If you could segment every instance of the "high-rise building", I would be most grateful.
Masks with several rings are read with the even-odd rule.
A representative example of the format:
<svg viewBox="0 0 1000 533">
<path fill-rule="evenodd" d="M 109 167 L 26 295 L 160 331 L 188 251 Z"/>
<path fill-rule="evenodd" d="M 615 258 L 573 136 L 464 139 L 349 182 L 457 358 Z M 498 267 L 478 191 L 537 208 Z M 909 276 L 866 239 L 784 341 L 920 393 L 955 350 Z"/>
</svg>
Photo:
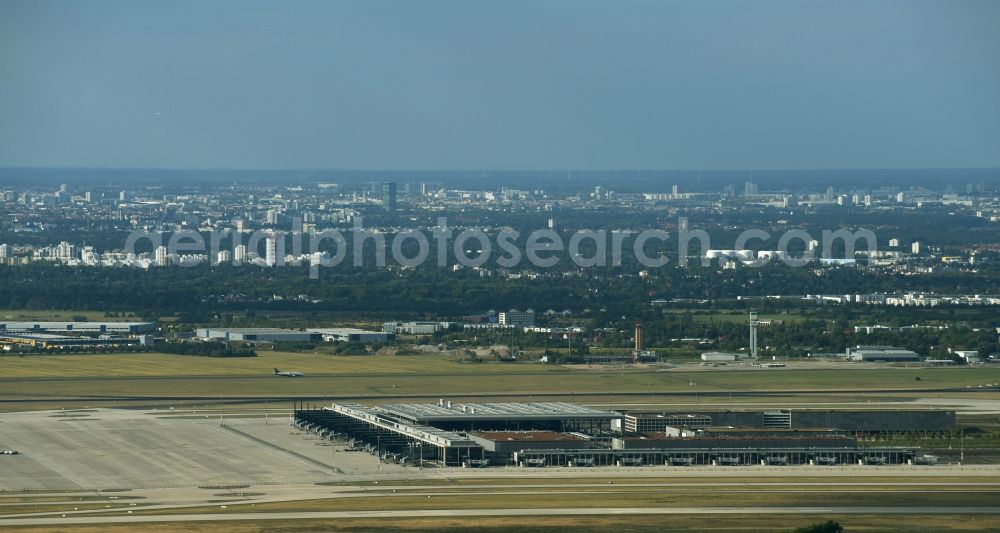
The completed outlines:
<svg viewBox="0 0 1000 533">
<path fill-rule="evenodd" d="M 0 259 L 5 259 L 11 257 L 12 253 L 9 245 L 7 244 L 0 244 Z"/>
<path fill-rule="evenodd" d="M 277 265 L 277 239 L 275 235 L 270 235 L 266 238 L 265 247 L 265 262 L 268 267 Z"/>
<path fill-rule="evenodd" d="M 244 264 L 247 260 L 247 249 L 246 245 L 240 244 L 234 248 L 234 262 L 237 264 Z"/>
<path fill-rule="evenodd" d="M 917 255 L 921 254 L 921 243 L 918 241 L 914 242 L 913 242 L 911 246 L 911 250 L 912 254 Z"/>
<path fill-rule="evenodd" d="M 396 182 L 386 182 L 382 184 L 382 201 L 385 209 L 390 212 L 395 212 L 397 207 L 397 186 Z"/>
<path fill-rule="evenodd" d="M 78 255 L 76 247 L 68 242 L 64 241 L 59 243 L 56 247 L 56 255 L 59 259 L 66 260 L 75 259 Z"/>
<path fill-rule="evenodd" d="M 232 252 L 229 250 L 220 250 L 217 254 L 217 264 L 222 264 L 231 262 L 232 257 Z"/>
<path fill-rule="evenodd" d="M 92 197 L 93 199 L 92 193 L 88 191 L 84 193 L 84 201 L 90 203 L 93 201 Z"/>
<path fill-rule="evenodd" d="M 674 199 L 679 198 L 679 186 L 677 185 L 673 185 L 672 188 L 672 196 Z"/>
<path fill-rule="evenodd" d="M 156 248 L 155 253 L 155 261 L 157 266 L 164 267 L 168 266 L 169 262 L 168 252 L 166 246 L 161 245 Z"/>
<path fill-rule="evenodd" d="M 129 200 L 129 195 L 127 191 L 121 191 L 119 194 L 119 201 L 122 202 L 128 202 Z"/>
</svg>

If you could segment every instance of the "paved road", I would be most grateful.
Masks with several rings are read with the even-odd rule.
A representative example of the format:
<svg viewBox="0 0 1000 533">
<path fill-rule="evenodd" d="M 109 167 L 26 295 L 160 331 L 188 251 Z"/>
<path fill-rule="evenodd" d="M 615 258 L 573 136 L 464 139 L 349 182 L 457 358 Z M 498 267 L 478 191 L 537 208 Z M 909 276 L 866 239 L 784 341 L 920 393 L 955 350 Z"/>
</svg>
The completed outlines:
<svg viewBox="0 0 1000 533">
<path fill-rule="evenodd" d="M 730 515 L 813 514 L 827 516 L 852 515 L 913 514 L 935 514 L 958 515 L 981 514 L 1000 514 L 1000 507 L 698 507 L 608 508 L 515 509 L 450 509 L 428 510 L 309 512 L 245 513 L 103 516 L 75 516 L 36 518 L 19 518 L 0 520 L 1 526 L 39 526 L 81 524 L 104 524 L 166 522 L 277 520 L 322 520 L 360 518 L 405 518 L 561 516 L 624 515 Z"/>
</svg>

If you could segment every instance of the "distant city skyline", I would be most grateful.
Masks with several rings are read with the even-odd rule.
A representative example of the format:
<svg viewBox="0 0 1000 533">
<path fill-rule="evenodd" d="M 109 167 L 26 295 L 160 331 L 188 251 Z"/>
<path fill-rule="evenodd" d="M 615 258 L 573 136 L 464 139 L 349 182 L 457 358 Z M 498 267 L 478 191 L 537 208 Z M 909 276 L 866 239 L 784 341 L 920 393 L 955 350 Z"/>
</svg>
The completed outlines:
<svg viewBox="0 0 1000 533">
<path fill-rule="evenodd" d="M 457 0 L 275 3 L 258 1 L 176 2 L 68 2 L 7 0 L 0 7 L 0 167 L 291 169 L 752 169 L 1000 168 L 1000 3 L 981 0 L 795 1 L 631 1 L 461 2 Z"/>
</svg>

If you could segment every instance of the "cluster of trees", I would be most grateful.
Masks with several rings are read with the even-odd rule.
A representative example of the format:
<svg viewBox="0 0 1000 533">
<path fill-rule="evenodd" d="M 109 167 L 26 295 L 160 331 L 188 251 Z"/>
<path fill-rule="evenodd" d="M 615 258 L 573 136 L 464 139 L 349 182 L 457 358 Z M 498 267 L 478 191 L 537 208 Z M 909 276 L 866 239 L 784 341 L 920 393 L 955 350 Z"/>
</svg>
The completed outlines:
<svg viewBox="0 0 1000 533">
<path fill-rule="evenodd" d="M 254 357 L 258 354 L 251 348 L 246 346 L 237 347 L 223 342 L 213 342 L 163 342 L 156 345 L 155 350 L 162 353 L 182 355 L 186 355 L 216 357 Z"/>
<path fill-rule="evenodd" d="M 808 526 L 806 526 L 795 529 L 793 533 L 843 533 L 844 529 L 839 523 L 831 520 L 826 521 L 828 522 L 819 523 Z"/>
<path fill-rule="evenodd" d="M 811 352 L 843 352 L 846 348 L 859 345 L 890 345 L 912 350 L 922 355 L 944 358 L 954 358 L 946 352 L 948 347 L 977 351 L 983 356 L 1000 352 L 997 334 L 993 328 L 973 328 L 966 324 L 950 324 L 946 329 L 918 328 L 903 330 L 876 330 L 871 333 L 855 332 L 853 325 L 841 317 L 822 318 L 818 317 L 801 319 L 792 314 L 785 321 L 779 318 L 770 325 L 758 327 L 759 342 L 764 352 L 785 356 L 803 356 Z M 748 347 L 749 342 L 749 329 L 744 316 L 734 320 L 713 319 L 707 316 L 699 317 L 689 313 L 664 313 L 662 318 L 645 321 L 645 333 L 648 345 L 681 348 L 685 344 L 678 339 L 689 338 L 713 339 L 716 343 L 701 347 L 733 351 Z M 606 336 L 605 345 L 625 345 L 631 336 L 629 329 L 628 333 Z"/>
</svg>

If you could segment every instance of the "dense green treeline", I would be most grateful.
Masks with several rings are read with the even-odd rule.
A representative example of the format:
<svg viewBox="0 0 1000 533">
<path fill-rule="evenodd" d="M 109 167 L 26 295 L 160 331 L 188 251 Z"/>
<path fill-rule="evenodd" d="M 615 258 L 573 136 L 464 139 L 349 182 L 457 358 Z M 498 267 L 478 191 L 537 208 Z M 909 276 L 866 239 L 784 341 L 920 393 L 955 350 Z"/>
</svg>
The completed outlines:
<svg viewBox="0 0 1000 533">
<path fill-rule="evenodd" d="M 383 268 L 344 268 L 320 270 L 319 279 L 310 279 L 307 267 L 274 268 L 210 266 L 141 269 L 77 267 L 36 264 L 0 267 L 0 309 L 68 309 L 141 312 L 147 316 L 166 314 L 210 315 L 227 311 L 265 310 L 274 311 L 317 311 L 452 316 L 509 308 L 604 313 L 635 318 L 652 311 L 650 302 L 655 299 L 723 300 L 771 295 L 838 294 L 909 291 L 913 290 L 971 294 L 1000 293 L 1000 273 L 985 269 L 976 274 L 958 272 L 927 276 L 906 276 L 844 268 L 816 270 L 779 265 L 723 271 L 704 267 L 652 269 L 645 279 L 623 268 L 606 267 L 565 272 L 543 272 L 514 279 L 464 269 L 457 272 L 429 266 L 411 270 Z M 792 302 L 772 305 L 802 305 Z"/>
</svg>

